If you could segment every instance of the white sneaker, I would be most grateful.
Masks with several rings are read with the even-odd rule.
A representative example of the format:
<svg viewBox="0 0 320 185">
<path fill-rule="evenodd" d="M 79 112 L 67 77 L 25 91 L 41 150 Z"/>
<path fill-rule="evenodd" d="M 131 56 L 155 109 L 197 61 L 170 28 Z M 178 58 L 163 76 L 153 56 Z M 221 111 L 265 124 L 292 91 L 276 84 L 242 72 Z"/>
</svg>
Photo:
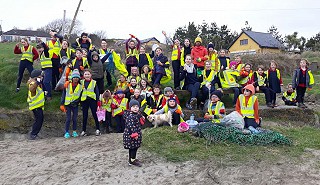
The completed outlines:
<svg viewBox="0 0 320 185">
<path fill-rule="evenodd" d="M 80 135 L 81 136 L 87 136 L 87 133 L 84 131 L 82 131 Z"/>
<path fill-rule="evenodd" d="M 96 130 L 95 134 L 96 136 L 100 136 L 101 134 L 100 130 Z"/>
</svg>

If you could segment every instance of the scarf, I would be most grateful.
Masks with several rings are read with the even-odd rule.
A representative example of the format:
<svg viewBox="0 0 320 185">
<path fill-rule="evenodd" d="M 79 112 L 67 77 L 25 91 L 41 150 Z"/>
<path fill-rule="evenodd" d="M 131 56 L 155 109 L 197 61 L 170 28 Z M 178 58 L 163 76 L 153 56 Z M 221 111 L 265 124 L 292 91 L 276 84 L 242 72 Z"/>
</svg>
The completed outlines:
<svg viewBox="0 0 320 185">
<path fill-rule="evenodd" d="M 190 65 L 186 64 L 184 66 L 188 74 L 189 73 L 193 73 L 195 68 L 194 69 L 194 65 L 192 62 Z"/>
</svg>

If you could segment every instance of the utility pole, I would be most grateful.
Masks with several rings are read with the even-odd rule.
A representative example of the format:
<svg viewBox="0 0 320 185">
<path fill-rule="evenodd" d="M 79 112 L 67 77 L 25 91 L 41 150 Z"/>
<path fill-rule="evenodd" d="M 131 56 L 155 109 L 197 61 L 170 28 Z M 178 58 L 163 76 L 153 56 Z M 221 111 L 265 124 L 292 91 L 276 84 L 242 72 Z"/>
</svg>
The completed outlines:
<svg viewBox="0 0 320 185">
<path fill-rule="evenodd" d="M 73 29 L 76 19 L 78 13 L 82 0 L 80 0 L 77 8 L 74 16 L 71 24 L 69 32 L 67 36 L 69 38 Z"/>
<path fill-rule="evenodd" d="M 65 30 L 66 18 L 66 10 L 64 10 L 63 19 L 62 31 L 62 35 L 64 38 L 65 34 Z"/>
</svg>

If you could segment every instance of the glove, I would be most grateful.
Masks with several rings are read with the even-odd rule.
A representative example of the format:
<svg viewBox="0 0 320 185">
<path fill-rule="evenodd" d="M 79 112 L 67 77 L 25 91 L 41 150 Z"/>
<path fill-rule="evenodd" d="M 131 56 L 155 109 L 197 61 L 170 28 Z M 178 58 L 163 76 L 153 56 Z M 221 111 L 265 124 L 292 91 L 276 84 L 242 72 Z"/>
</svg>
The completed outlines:
<svg viewBox="0 0 320 185">
<path fill-rule="evenodd" d="M 197 58 L 196 62 L 197 60 L 197 62 L 201 62 L 201 58 L 199 58 L 201 57 Z"/>
<path fill-rule="evenodd" d="M 175 112 L 178 114 L 182 114 L 182 113 L 181 109 L 177 109 Z"/>
<path fill-rule="evenodd" d="M 67 111 L 64 105 L 60 105 L 60 110 L 63 112 L 67 112 Z"/>
<path fill-rule="evenodd" d="M 68 86 L 69 86 L 70 82 L 71 81 L 66 81 L 64 85 L 65 90 Z"/>
<path fill-rule="evenodd" d="M 80 66 L 80 70 L 83 71 L 84 69 L 84 67 L 82 66 Z"/>
</svg>

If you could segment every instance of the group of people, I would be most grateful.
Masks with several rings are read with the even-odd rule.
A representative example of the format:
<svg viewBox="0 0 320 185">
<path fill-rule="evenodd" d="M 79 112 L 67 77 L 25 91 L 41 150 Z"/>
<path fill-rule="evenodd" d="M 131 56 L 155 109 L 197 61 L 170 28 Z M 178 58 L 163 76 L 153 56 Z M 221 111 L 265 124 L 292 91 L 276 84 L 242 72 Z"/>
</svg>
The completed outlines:
<svg viewBox="0 0 320 185">
<path fill-rule="evenodd" d="M 112 49 L 108 48 L 106 39 L 101 39 L 101 45 L 99 49 L 92 45 L 87 33 L 83 33 L 72 46 L 76 49 L 69 48 L 70 43 L 52 30 L 50 34 L 52 38 L 45 43 L 40 41 L 35 48 L 29 44 L 27 39 L 21 39 L 22 48 L 17 44 L 14 50 L 14 54 L 22 54 L 19 69 L 19 75 L 16 92 L 20 90 L 21 78 L 26 67 L 30 73 L 30 78 L 28 82 L 28 97 L 29 109 L 33 111 L 35 119 L 30 136 L 31 139 L 36 139 L 43 122 L 43 114 L 44 102 L 52 98 L 51 92 L 54 88 L 63 70 L 66 79 L 63 86 L 60 110 L 66 113 L 65 138 L 78 137 L 77 125 L 78 108 L 81 104 L 83 115 L 81 136 L 87 136 L 86 131 L 89 107 L 95 122 L 96 131 L 95 135 L 100 136 L 102 128 L 109 134 L 112 117 L 116 123 L 116 132 L 124 134 L 124 145 L 129 151 L 129 164 L 140 165 L 139 161 L 134 159 L 141 142 L 141 125 L 150 114 L 162 114 L 170 111 L 172 116 L 172 123 L 177 125 L 185 120 L 178 96 L 174 94 L 174 90 L 184 89 L 189 91 L 191 95 L 185 107 L 192 110 L 203 106 L 208 101 L 208 107 L 201 121 L 209 121 L 219 123 L 225 114 L 225 107 L 222 101 L 223 89 L 231 89 L 234 93 L 233 106 L 243 117 L 245 121 L 245 127 L 253 126 L 255 128 L 261 124 L 258 113 L 258 100 L 254 93 L 259 91 L 264 92 L 267 107 L 276 107 L 276 93 L 281 93 L 282 80 L 280 72 L 275 61 L 271 61 L 268 71 L 260 64 L 255 72 L 251 64 L 242 62 L 241 56 L 237 55 L 232 62 L 226 55 L 226 50 L 222 49 L 218 52 L 214 49 L 214 44 L 209 43 L 207 47 L 203 46 L 201 38 L 197 36 L 192 47 L 190 39 L 185 39 L 183 46 L 178 39 L 173 40 L 167 37 L 166 32 L 163 33 L 168 43 L 172 46 L 171 63 L 163 53 L 160 47 L 155 48 L 151 53 L 146 53 L 146 49 L 135 36 L 130 34 L 130 38 L 126 40 L 125 51 L 126 55 L 125 64 L 121 62 L 120 56 Z M 299 68 L 295 71 L 292 84 L 288 84 L 288 90 L 284 93 L 282 98 L 286 105 L 297 105 L 302 108 L 306 107 L 304 103 L 304 95 L 307 89 L 312 87 L 314 80 L 306 59 L 302 59 Z M 112 83 L 111 70 L 114 66 L 120 73 L 114 89 L 109 89 Z M 170 62 L 172 67 L 174 87 L 165 87 L 163 93 L 161 85 L 171 80 Z M 101 129 L 96 110 L 105 110 L 105 117 Z M 33 62 L 39 58 L 41 69 L 33 69 Z M 65 58 L 69 61 L 65 65 L 59 62 Z M 105 90 L 104 74 L 107 80 L 108 89 Z M 72 132 L 70 132 L 71 117 L 73 122 L 72 127 Z"/>
</svg>

